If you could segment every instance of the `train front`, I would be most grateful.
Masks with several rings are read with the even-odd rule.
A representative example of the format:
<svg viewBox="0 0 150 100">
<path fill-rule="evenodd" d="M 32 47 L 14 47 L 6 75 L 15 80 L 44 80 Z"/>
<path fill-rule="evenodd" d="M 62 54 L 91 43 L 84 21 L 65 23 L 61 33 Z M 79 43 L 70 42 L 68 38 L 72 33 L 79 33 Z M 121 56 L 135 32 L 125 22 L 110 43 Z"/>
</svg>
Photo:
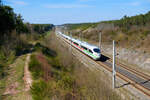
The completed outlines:
<svg viewBox="0 0 150 100">
<path fill-rule="evenodd" d="M 101 56 L 101 52 L 99 48 L 95 48 L 93 49 L 94 53 L 93 51 L 94 57 L 95 60 L 99 60 Z"/>
</svg>

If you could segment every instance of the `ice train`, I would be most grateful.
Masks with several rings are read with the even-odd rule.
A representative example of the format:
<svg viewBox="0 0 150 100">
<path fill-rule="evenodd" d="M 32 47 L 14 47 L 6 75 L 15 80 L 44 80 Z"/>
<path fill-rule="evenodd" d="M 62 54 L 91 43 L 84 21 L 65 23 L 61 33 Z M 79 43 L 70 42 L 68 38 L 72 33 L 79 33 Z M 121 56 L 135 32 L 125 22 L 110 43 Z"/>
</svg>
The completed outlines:
<svg viewBox="0 0 150 100">
<path fill-rule="evenodd" d="M 64 34 L 61 33 L 63 32 L 57 32 L 57 34 L 68 40 L 69 40 L 72 45 L 73 46 L 82 52 L 90 57 L 95 60 L 99 60 L 101 56 L 101 53 L 100 48 L 94 45 L 92 45 L 86 42 L 78 40 L 79 39 L 75 39 Z"/>
</svg>

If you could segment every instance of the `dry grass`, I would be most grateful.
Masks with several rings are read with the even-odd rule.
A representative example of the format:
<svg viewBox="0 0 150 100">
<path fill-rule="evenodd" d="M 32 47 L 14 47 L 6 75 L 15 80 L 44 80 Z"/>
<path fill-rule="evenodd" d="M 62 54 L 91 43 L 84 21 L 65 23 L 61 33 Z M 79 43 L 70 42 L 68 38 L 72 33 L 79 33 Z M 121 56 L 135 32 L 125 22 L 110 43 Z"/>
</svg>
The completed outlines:
<svg viewBox="0 0 150 100">
<path fill-rule="evenodd" d="M 75 81 L 76 85 L 74 86 L 79 87 L 74 90 L 75 91 L 77 91 L 74 93 L 75 97 L 71 99 L 71 98 L 68 100 L 121 100 L 120 96 L 119 96 L 112 90 L 110 86 L 107 82 L 110 82 L 106 79 L 103 78 L 106 77 L 99 74 L 95 74 L 95 72 L 92 72 L 89 70 L 75 58 L 69 53 L 69 48 L 67 48 L 63 47 L 62 42 L 59 38 L 58 40 L 57 37 L 53 34 L 51 34 L 51 36 L 46 38 L 43 44 L 48 46 L 49 48 L 53 48 L 53 50 L 57 51 L 58 55 L 60 55 L 58 59 L 59 59 L 60 63 L 65 67 L 67 67 L 71 70 L 72 76 L 76 77 L 75 78 Z"/>
<path fill-rule="evenodd" d="M 14 63 L 10 66 L 8 72 L 8 77 L 7 75 L 6 79 L 0 80 L 0 84 L 1 86 L 4 85 L 4 89 L 2 90 L 0 90 L 0 100 L 2 99 L 3 100 L 28 100 L 26 99 L 31 100 L 27 98 L 31 98 L 29 92 L 24 91 L 25 86 L 24 83 L 23 78 L 24 74 L 23 76 L 24 72 L 24 67 L 25 63 L 24 63 L 26 56 L 22 56 L 18 58 L 17 58 Z M 2 95 L 3 93 L 3 97 Z"/>
<path fill-rule="evenodd" d="M 144 27 L 136 26 L 131 26 L 131 28 L 127 30 L 127 29 L 120 28 L 116 26 L 112 28 L 107 28 L 106 29 L 107 25 L 101 25 L 103 26 L 102 33 L 102 42 L 105 43 L 112 43 L 112 40 L 115 40 L 116 41 L 118 46 L 120 47 L 127 48 L 131 48 L 143 51 L 143 52 L 147 52 L 150 53 L 150 46 L 148 45 L 149 43 L 150 35 L 150 31 L 149 26 L 142 26 Z M 99 36 L 99 31 L 97 30 L 101 30 L 101 28 L 99 29 L 98 25 L 96 28 L 89 27 L 89 28 L 83 31 L 79 28 L 72 30 L 70 30 L 74 36 L 80 37 L 78 36 L 82 34 L 84 35 L 82 35 L 85 39 L 89 39 L 87 40 L 98 42 Z"/>
<path fill-rule="evenodd" d="M 82 64 L 78 62 L 77 64 L 76 62 L 76 66 L 74 70 L 74 74 L 76 75 L 77 83 L 81 86 L 83 86 L 82 90 L 83 92 L 82 97 L 87 98 L 84 100 L 121 100 L 121 96 L 116 93 L 112 90 L 111 86 L 111 82 L 106 74 L 103 73 L 99 71 L 94 71 L 94 70 L 92 71 L 90 70 Z"/>
</svg>

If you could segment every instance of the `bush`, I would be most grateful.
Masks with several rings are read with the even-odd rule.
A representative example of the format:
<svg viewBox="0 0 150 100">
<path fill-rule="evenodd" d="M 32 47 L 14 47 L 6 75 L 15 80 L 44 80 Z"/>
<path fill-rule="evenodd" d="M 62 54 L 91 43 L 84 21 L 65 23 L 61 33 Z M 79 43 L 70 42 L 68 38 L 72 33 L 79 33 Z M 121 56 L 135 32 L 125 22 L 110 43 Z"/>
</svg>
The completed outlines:
<svg viewBox="0 0 150 100">
<path fill-rule="evenodd" d="M 51 85 L 42 80 L 38 80 L 40 81 L 33 83 L 31 90 L 32 96 L 34 100 L 51 100 L 52 94 L 53 96 Z"/>
<path fill-rule="evenodd" d="M 41 51 L 42 51 L 42 52 L 45 56 L 52 57 L 56 57 L 57 53 L 56 55 L 56 52 L 42 45 L 38 42 L 38 43 L 35 44 L 34 49 L 38 51 L 38 50 Z"/>
<path fill-rule="evenodd" d="M 32 77 L 33 75 L 34 79 L 37 79 L 44 74 L 43 73 L 41 70 L 42 70 L 40 62 L 36 59 L 35 55 L 32 55 L 31 58 L 29 65 L 29 69 L 32 73 Z"/>
<path fill-rule="evenodd" d="M 70 75 L 64 75 L 61 80 L 58 81 L 58 85 L 65 90 L 72 91 L 73 90 L 73 86 L 75 82 L 74 78 Z"/>
</svg>

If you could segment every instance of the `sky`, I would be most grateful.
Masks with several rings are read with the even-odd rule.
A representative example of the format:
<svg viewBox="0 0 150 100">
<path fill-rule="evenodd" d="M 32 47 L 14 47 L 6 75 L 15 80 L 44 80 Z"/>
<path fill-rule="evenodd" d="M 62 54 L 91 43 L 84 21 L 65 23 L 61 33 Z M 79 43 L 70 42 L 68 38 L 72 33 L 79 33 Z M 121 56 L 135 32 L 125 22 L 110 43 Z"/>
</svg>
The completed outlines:
<svg viewBox="0 0 150 100">
<path fill-rule="evenodd" d="M 44 24 L 51 23 L 57 25 L 59 25 L 67 23 L 73 23 L 92 22 L 96 22 L 110 20 L 114 20 L 122 18 L 124 15 L 131 16 L 137 15 L 139 14 L 143 14 L 149 11 L 150 11 L 150 0 L 2 0 L 4 5 L 10 5 L 14 10 L 17 14 L 21 14 L 23 16 L 24 22 L 37 23 Z"/>
</svg>

